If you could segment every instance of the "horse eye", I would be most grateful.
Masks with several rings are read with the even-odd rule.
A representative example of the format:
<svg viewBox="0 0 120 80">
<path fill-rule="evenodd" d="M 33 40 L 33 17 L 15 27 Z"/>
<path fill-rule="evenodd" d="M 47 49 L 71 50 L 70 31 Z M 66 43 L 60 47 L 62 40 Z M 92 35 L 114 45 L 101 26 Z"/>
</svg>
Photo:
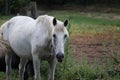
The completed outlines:
<svg viewBox="0 0 120 80">
<path fill-rule="evenodd" d="M 64 36 L 64 40 L 67 36 L 67 35 L 66 33 Z"/>
<path fill-rule="evenodd" d="M 53 34 L 53 38 L 56 38 L 56 36 L 57 35 Z"/>
</svg>

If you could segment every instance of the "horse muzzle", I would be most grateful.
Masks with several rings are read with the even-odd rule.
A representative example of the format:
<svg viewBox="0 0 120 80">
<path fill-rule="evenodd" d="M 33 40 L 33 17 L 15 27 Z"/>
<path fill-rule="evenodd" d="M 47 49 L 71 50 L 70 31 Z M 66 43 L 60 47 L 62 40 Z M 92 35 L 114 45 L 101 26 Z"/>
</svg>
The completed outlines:
<svg viewBox="0 0 120 80">
<path fill-rule="evenodd" d="M 62 53 L 58 53 L 56 56 L 56 57 L 58 61 L 58 62 L 62 62 L 64 57 L 64 54 Z"/>
</svg>

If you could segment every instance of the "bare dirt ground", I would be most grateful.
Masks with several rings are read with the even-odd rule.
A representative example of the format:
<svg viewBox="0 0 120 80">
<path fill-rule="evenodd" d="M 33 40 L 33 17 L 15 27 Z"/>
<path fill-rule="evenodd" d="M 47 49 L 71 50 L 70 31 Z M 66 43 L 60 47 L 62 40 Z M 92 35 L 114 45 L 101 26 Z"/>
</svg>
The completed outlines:
<svg viewBox="0 0 120 80">
<path fill-rule="evenodd" d="M 120 33 L 106 33 L 102 34 L 97 34 L 95 35 L 91 34 L 77 35 L 71 36 L 71 44 L 72 50 L 74 54 L 74 56 L 77 62 L 78 60 L 78 63 L 81 58 L 81 56 L 85 55 L 87 58 L 89 63 L 93 63 L 97 58 L 100 62 L 103 62 L 103 58 L 108 57 L 106 54 L 108 54 L 120 52 Z"/>
</svg>

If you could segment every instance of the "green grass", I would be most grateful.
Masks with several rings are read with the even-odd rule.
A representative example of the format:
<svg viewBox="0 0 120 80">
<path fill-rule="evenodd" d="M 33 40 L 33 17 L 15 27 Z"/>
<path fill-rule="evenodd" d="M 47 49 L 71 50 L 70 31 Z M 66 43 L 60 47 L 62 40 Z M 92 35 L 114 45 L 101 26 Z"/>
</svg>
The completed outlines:
<svg viewBox="0 0 120 80">
<path fill-rule="evenodd" d="M 0 14 L 0 25 L 1 25 L 6 21 L 13 17 L 12 15 L 6 16 L 1 16 Z"/>
<path fill-rule="evenodd" d="M 107 19 L 103 18 L 105 17 L 99 18 L 96 17 L 99 16 L 101 14 L 103 13 L 99 13 L 99 14 L 98 16 L 98 13 L 90 13 L 90 15 L 93 15 L 91 16 L 88 16 L 88 14 L 84 14 L 80 12 L 76 11 L 78 12 L 72 11 L 67 11 L 69 12 L 65 11 L 50 11 L 52 12 L 48 12 L 48 14 L 52 15 L 58 18 L 59 19 L 63 20 L 64 21 L 65 19 L 69 19 L 69 21 L 72 27 L 71 28 L 73 36 L 75 33 L 75 35 L 85 33 L 95 33 L 93 34 L 100 33 L 115 31 L 116 32 L 120 26 L 120 20 L 115 20 Z M 119 16 L 120 18 L 120 15 L 116 15 Z M 112 13 L 111 16 L 113 15 Z M 94 15 L 96 16 L 92 16 Z"/>
<path fill-rule="evenodd" d="M 114 15 L 111 13 L 105 15 L 106 17 L 102 16 L 105 14 L 103 13 L 82 13 L 78 11 L 49 11 L 47 14 L 54 16 L 59 19 L 63 21 L 66 19 L 69 19 L 69 22 L 70 24 L 68 28 L 70 29 L 71 35 L 75 36 L 76 35 L 81 35 L 88 34 L 97 35 L 99 33 L 103 33 L 101 34 L 114 32 L 119 33 L 120 31 L 120 19 L 110 18 L 115 16 L 117 16 L 116 15 L 120 17 L 120 15 L 118 14 Z M 93 65 L 88 64 L 86 57 L 82 57 L 79 62 L 80 63 L 76 63 L 73 56 L 71 55 L 73 54 L 71 48 L 70 50 L 69 41 L 67 44 L 66 52 L 66 56 L 65 60 L 61 65 L 59 62 L 56 69 L 55 80 L 120 80 L 120 75 L 110 76 L 107 71 L 114 68 L 112 68 L 114 64 L 112 63 L 111 62 L 115 61 L 110 59 L 106 61 L 106 64 L 102 64 L 100 65 L 97 61 L 97 59 L 95 63 L 91 64 Z M 47 69 L 46 65 L 48 65 L 45 61 L 42 65 L 42 71 L 41 69 L 42 76 L 42 80 L 47 80 Z M 7 20 L 13 16 L 0 16 L 0 25 Z M 0 72 L 0 80 L 5 80 L 6 76 L 5 73 Z M 18 72 L 16 71 L 14 71 L 12 77 L 13 75 L 13 80 L 16 80 L 16 77 L 18 80 Z M 17 73 L 17 78 L 16 76 Z M 100 17 L 101 16 L 103 17 Z"/>
<path fill-rule="evenodd" d="M 63 20 L 66 19 L 70 19 L 71 24 L 81 24 L 85 23 L 85 24 L 100 25 L 107 25 L 120 26 L 120 19 L 118 20 L 113 20 L 109 18 L 110 19 L 105 19 L 104 17 L 100 18 L 96 18 L 101 14 L 103 13 L 98 13 L 100 14 L 96 13 L 90 13 L 91 16 L 88 16 L 88 14 L 79 12 L 77 11 L 50 11 L 52 12 L 48 12 L 48 14 L 52 15 L 58 18 Z M 111 14 L 110 18 L 111 16 L 115 16 Z M 120 15 L 116 15 L 119 17 L 120 17 Z M 108 16 L 110 15 L 105 15 Z"/>
</svg>

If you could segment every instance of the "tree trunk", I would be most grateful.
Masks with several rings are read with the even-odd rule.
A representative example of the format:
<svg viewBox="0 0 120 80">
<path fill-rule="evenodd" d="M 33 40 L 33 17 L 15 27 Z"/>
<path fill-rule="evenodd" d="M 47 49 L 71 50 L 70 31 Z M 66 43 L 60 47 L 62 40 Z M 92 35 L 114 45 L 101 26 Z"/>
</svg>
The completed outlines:
<svg viewBox="0 0 120 80">
<path fill-rule="evenodd" d="M 9 0 L 5 0 L 5 15 L 8 15 L 9 13 Z"/>
</svg>

